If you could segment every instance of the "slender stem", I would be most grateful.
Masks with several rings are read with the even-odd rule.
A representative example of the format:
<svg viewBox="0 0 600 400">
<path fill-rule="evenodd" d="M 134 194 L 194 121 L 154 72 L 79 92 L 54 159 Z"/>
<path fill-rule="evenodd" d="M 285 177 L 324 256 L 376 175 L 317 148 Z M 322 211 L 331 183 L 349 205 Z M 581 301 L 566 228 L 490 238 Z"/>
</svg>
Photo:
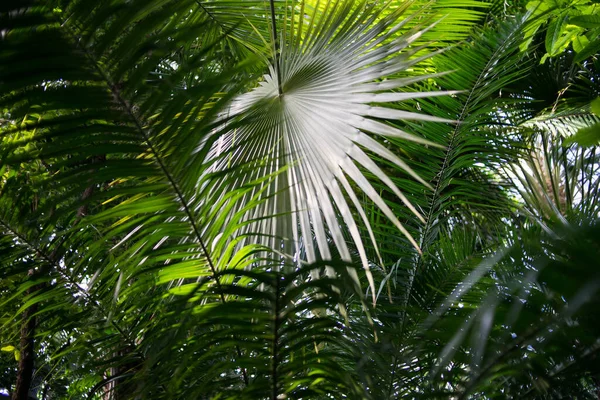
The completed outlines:
<svg viewBox="0 0 600 400">
<path fill-rule="evenodd" d="M 272 393 L 272 400 L 277 400 L 278 396 L 278 365 L 279 361 L 278 356 L 279 327 L 280 323 L 279 317 L 280 309 L 279 299 L 280 293 L 280 276 L 279 271 L 275 271 L 275 280 L 276 278 L 275 287 L 274 313 L 273 332 L 273 344 L 272 367 L 272 378 L 273 382 Z"/>
<path fill-rule="evenodd" d="M 226 27 L 219 21 L 218 21 L 212 13 L 203 5 L 201 1 L 197 0 L 196 1 L 196 2 L 200 8 L 204 11 L 211 20 L 217 24 L 224 34 L 225 32 L 226 34 L 227 30 Z"/>
<path fill-rule="evenodd" d="M 476 90 L 480 88 L 491 67 L 495 64 L 515 35 L 519 30 L 515 30 L 493 53 L 490 57 L 484 68 L 480 72 L 471 88 L 458 116 L 456 126 L 450 134 L 450 139 L 446 147 L 443 161 L 439 171 L 435 178 L 435 187 L 431 197 L 430 204 L 426 218 L 426 223 L 422 231 L 420 246 L 423 254 L 417 261 L 415 268 L 415 273 L 423 263 L 425 251 L 429 244 L 428 236 L 437 218 L 434 218 L 434 213 L 439 210 L 440 206 L 436 206 L 443 190 L 448 186 L 448 170 L 450 169 L 453 153 L 457 144 L 464 122 L 469 116 L 471 101 L 475 95 Z"/>
<path fill-rule="evenodd" d="M 392 356 L 393 361 L 392 364 L 392 368 L 390 380 L 388 389 L 388 393 L 387 398 L 391 399 L 392 397 L 394 386 L 396 373 L 397 365 L 397 359 L 395 355 Z"/>
<path fill-rule="evenodd" d="M 275 12 L 274 0 L 270 0 L 270 6 L 271 16 L 272 24 L 271 22 L 273 40 L 274 46 L 274 62 L 276 71 L 278 87 L 278 91 L 280 98 L 283 94 L 281 79 L 280 60 L 279 54 L 280 50 L 277 35 L 277 30 Z"/>
<path fill-rule="evenodd" d="M 153 142 L 148 134 L 144 129 L 140 121 L 135 114 L 130 104 L 122 97 L 120 93 L 111 82 L 107 75 L 103 75 L 106 81 L 113 92 L 114 95 L 131 119 L 153 155 L 156 162 L 173 189 L 179 202 L 188 218 L 190 224 L 197 241 L 203 252 L 213 276 L 214 281 L 220 295 L 221 302 L 226 304 L 226 299 L 221 284 L 216 266 L 213 261 L 206 245 L 202 238 L 200 230 L 196 222 L 195 216 L 183 193 L 172 174 L 171 174 Z M 246 369 L 241 367 L 244 382 L 246 386 L 250 385 Z M 236 345 L 236 350 L 238 357 L 242 356 L 240 347 Z"/>
</svg>

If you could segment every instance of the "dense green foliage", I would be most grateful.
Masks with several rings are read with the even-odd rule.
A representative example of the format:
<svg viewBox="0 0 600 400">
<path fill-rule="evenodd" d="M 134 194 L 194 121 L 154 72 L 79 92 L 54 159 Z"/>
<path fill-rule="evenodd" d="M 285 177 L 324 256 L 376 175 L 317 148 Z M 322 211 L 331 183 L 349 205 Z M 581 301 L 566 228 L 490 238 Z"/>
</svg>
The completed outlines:
<svg viewBox="0 0 600 400">
<path fill-rule="evenodd" d="M 554 398 L 597 399 L 600 394 L 600 194 L 600 110 L 600 5 L 588 0 L 496 1 L 456 0 L 426 1 L 210 0 L 2 0 L 0 10 L 0 392 L 16 399 L 239 399 Z"/>
</svg>

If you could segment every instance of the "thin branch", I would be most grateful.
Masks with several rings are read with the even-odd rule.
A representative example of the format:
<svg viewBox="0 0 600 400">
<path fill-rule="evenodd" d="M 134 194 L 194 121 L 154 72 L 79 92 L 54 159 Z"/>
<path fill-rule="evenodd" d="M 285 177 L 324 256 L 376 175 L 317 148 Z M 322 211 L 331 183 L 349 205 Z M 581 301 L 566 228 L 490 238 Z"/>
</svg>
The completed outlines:
<svg viewBox="0 0 600 400">
<path fill-rule="evenodd" d="M 12 400 L 27 400 L 31 389 L 31 385 L 33 381 L 33 377 L 35 362 L 35 337 L 37 325 L 37 320 L 36 315 L 38 308 L 38 303 L 35 303 L 25 309 L 22 316 L 20 335 L 20 357 L 18 365 L 17 379 L 15 385 L 15 390 L 12 395 Z M 26 296 L 33 294 L 39 289 L 39 284 L 27 289 L 25 293 Z M 36 270 L 30 269 L 28 273 L 28 277 L 33 278 Z"/>
<path fill-rule="evenodd" d="M 201 9 L 208 15 L 208 17 L 216 23 L 222 31 L 224 33 L 228 32 L 227 31 L 226 27 L 217 19 L 215 17 L 202 3 L 200 0 L 196 0 L 196 2 Z"/>
</svg>

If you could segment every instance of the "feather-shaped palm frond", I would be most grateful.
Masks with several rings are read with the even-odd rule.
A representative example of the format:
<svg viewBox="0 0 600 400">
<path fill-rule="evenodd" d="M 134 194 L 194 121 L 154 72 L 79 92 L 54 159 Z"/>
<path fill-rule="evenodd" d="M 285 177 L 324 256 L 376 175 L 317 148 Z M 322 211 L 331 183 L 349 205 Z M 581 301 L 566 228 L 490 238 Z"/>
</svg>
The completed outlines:
<svg viewBox="0 0 600 400">
<path fill-rule="evenodd" d="M 419 255 L 402 243 L 379 212 L 372 212 L 373 224 L 383 256 L 394 269 L 382 279 L 391 289 L 379 291 L 382 300 L 389 296 L 391 303 L 381 301 L 378 312 L 374 312 L 374 319 L 381 321 L 381 336 L 389 342 L 379 355 L 392 365 L 388 375 L 382 373 L 379 387 L 385 388 L 380 396 L 395 397 L 408 396 L 429 384 L 415 377 L 415 370 L 422 370 L 430 362 L 434 364 L 441 351 L 433 345 L 417 357 L 413 351 L 419 345 L 421 324 L 453 288 L 459 286 L 480 263 L 482 258 L 500 245 L 507 230 L 502 218 L 511 213 L 512 203 L 496 177 L 502 164 L 515 158 L 520 150 L 511 145 L 512 140 L 499 127 L 506 123 L 506 117 L 521 113 L 520 102 L 502 97 L 500 90 L 524 77 L 528 69 L 519 48 L 525 20 L 521 17 L 514 21 L 486 27 L 473 33 L 479 40 L 454 48 L 432 60 L 440 70 L 455 70 L 455 72 L 436 78 L 434 82 L 423 82 L 424 89 L 455 88 L 464 90 L 455 96 L 415 100 L 414 106 L 434 115 L 459 121 L 458 125 L 432 123 L 427 126 L 410 121 L 405 124 L 428 139 L 444 146 L 440 149 L 412 144 L 405 146 L 409 165 L 435 188 L 424 196 L 415 189 L 408 196 L 427 217 L 423 224 L 396 204 L 394 210 L 419 238 L 424 255 Z M 483 287 L 492 283 L 489 278 L 466 297 L 474 304 L 482 303 L 487 295 Z M 392 174 L 396 184 L 408 187 L 407 174 L 398 171 Z M 387 163 L 388 171 L 398 170 L 391 163 Z M 389 138 L 390 143 L 401 145 L 396 138 Z M 378 185 L 382 192 L 387 189 L 382 185 Z M 401 339 L 396 336 L 398 331 L 402 332 Z"/>
<path fill-rule="evenodd" d="M 507 98 L 502 93 L 503 89 L 524 77 L 530 65 L 518 49 L 526 21 L 522 15 L 516 20 L 486 27 L 473 33 L 477 40 L 464 46 L 458 46 L 432 59 L 437 71 L 455 71 L 420 84 L 420 90 L 459 89 L 463 91 L 455 96 L 445 96 L 432 99 L 422 98 L 401 106 L 403 110 L 420 109 L 429 114 L 458 121 L 455 125 L 435 123 L 422 124 L 417 121 L 405 121 L 406 128 L 443 147 L 421 146 L 414 143 L 403 143 L 393 137 L 388 139 L 392 147 L 401 148 L 408 165 L 433 187 L 433 191 L 419 192 L 419 187 L 409 180 L 409 176 L 391 163 L 381 160 L 396 185 L 406 189 L 407 197 L 425 217 L 425 224 L 418 220 L 397 202 L 391 206 L 413 236 L 418 237 L 420 248 L 426 255 L 428 246 L 436 241 L 441 233 L 457 225 L 469 225 L 494 239 L 495 224 L 512 205 L 498 178 L 499 166 L 517 158 L 521 147 L 509 134 L 499 129 L 513 118 L 518 121 L 522 120 L 521 115 L 528 106 L 523 100 Z M 412 249 L 404 245 L 379 211 L 373 209 L 370 214 L 379 246 L 391 259 L 388 263 L 393 264 L 400 259 L 421 265 L 426 258 L 417 258 Z M 381 193 L 389 192 L 384 185 L 376 185 Z"/>
<path fill-rule="evenodd" d="M 426 145 L 436 144 L 390 125 L 386 120 L 409 120 L 451 122 L 446 119 L 396 109 L 385 104 L 418 98 L 447 95 L 452 92 L 401 92 L 394 90 L 431 77 L 431 75 L 400 78 L 394 76 L 433 55 L 410 57 L 421 49 L 409 46 L 422 35 L 424 30 L 414 29 L 398 37 L 394 36 L 410 18 L 397 22 L 403 10 L 397 10 L 378 21 L 378 8 L 361 4 L 327 3 L 327 13 L 297 27 L 292 23 L 285 27 L 292 34 L 284 35 L 268 74 L 258 88 L 233 100 L 227 116 L 241 121 L 221 134 L 212 149 L 212 158 L 219 159 L 215 166 L 215 172 L 261 159 L 265 162 L 260 169 L 237 177 L 239 186 L 265 173 L 270 174 L 287 167 L 265 190 L 271 196 L 260 208 L 252 211 L 255 216 L 289 213 L 261 221 L 259 228 L 252 224 L 248 229 L 269 237 L 269 246 L 292 256 L 302 249 L 308 262 L 332 257 L 328 235 L 343 259 L 350 260 L 351 256 L 343 235 L 342 224 L 348 229 L 364 267 L 368 269 L 368 262 L 358 224 L 363 222 L 373 239 L 368 219 L 356 193 L 361 190 L 404 235 L 418 249 L 417 242 L 405 228 L 361 170 L 367 171 L 383 183 L 423 222 L 424 218 L 369 155 L 373 154 L 392 163 L 423 185 L 428 186 L 400 157 L 381 144 L 380 137 L 393 137 Z M 373 285 L 372 277 L 367 273 L 368 280 Z M 222 157 L 225 150 L 231 155 Z"/>
<path fill-rule="evenodd" d="M 505 377 L 526 393 L 534 387 L 525 373 L 513 379 L 502 368 L 536 357 L 555 382 L 568 377 L 573 353 L 593 363 L 596 351 L 577 327 L 558 337 L 579 349 L 560 351 L 550 362 L 527 351 L 526 343 L 536 348 L 552 336 L 545 333 L 523 340 L 531 326 L 556 327 L 565 309 L 577 309 L 577 292 L 559 287 L 562 280 L 575 289 L 581 280 L 597 285 L 597 272 L 584 267 L 597 261 L 597 228 L 584 232 L 566 246 L 569 232 L 535 237 L 529 253 L 521 255 L 516 233 L 494 238 L 495 232 L 514 229 L 505 189 L 493 179 L 494 168 L 514 155 L 497 125 L 512 122 L 524 97 L 506 98 L 504 88 L 527 73 L 519 48 L 522 20 L 482 28 L 456 49 L 431 58 L 448 41 L 462 39 L 481 15 L 481 1 L 441 1 L 413 15 L 423 4 L 339 1 L 151 0 L 109 1 L 77 0 L 7 0 L 0 2 L 0 343 L 10 349 L 23 340 L 22 352 L 53 398 L 321 398 L 463 397 L 499 388 Z M 557 152 L 567 163 L 550 165 L 574 187 L 580 172 L 597 176 L 597 158 Z M 524 302 L 536 315 L 505 323 L 502 312 Z M 374 295 L 387 292 L 393 304 L 366 305 L 363 296 L 367 280 Z M 487 257 L 506 242 L 516 243 L 511 257 Z M 599 180 L 588 179 L 582 198 L 595 200 Z M 537 280 L 522 278 L 532 270 L 551 273 Z M 497 361 L 508 343 L 516 358 Z M 357 259 L 381 274 L 355 268 Z M 571 282 L 554 273 L 577 271 Z M 560 262 L 553 269 L 531 262 L 538 258 L 544 263 Z M 519 336 L 512 342 L 505 327 L 511 325 Z M 436 44 L 428 43 L 442 32 L 452 33 Z M 452 15 L 435 25 L 447 8 Z M 577 315 L 577 323 L 595 325 Z M 393 266 L 384 277 L 383 265 Z M 588 209 L 597 212 L 597 200 Z"/>
<path fill-rule="evenodd" d="M 530 137 L 532 151 L 518 163 L 506 166 L 507 175 L 515 181 L 515 186 L 522 200 L 523 208 L 529 216 L 538 222 L 545 223 L 551 221 L 593 218 L 597 217 L 599 204 L 598 193 L 600 180 L 597 174 L 598 166 L 598 148 L 594 147 L 588 149 L 573 145 L 566 145 L 563 137 L 550 135 L 545 132 L 541 132 Z M 577 128 L 567 124 L 565 129 L 573 131 Z"/>
<path fill-rule="evenodd" d="M 457 286 L 447 301 L 448 313 L 436 322 L 439 326 L 429 331 L 447 345 L 438 360 L 438 372 L 446 377 L 449 382 L 443 387 L 432 387 L 436 392 L 462 399 L 474 397 L 506 388 L 502 395 L 511 398 L 562 398 L 565 392 L 575 391 L 584 399 L 598 396 L 593 381 L 598 372 L 597 360 L 599 348 L 597 319 L 593 310 L 598 306 L 600 283 L 598 272 L 598 228 L 597 219 L 575 224 L 553 223 L 544 231 L 537 226 L 520 231 L 520 235 L 508 241 L 510 247 L 485 261 L 490 274 L 483 272 L 468 286 L 469 276 Z M 487 290 L 480 291 L 483 281 L 490 283 Z"/>
<path fill-rule="evenodd" d="M 521 124 L 518 129 L 526 128 L 525 130 L 529 129 L 551 135 L 557 137 L 568 137 L 574 135 L 580 129 L 589 127 L 600 121 L 600 119 L 587 109 L 583 108 L 570 108 L 556 113 L 548 112 L 543 112 L 538 116 L 528 120 Z"/>
</svg>

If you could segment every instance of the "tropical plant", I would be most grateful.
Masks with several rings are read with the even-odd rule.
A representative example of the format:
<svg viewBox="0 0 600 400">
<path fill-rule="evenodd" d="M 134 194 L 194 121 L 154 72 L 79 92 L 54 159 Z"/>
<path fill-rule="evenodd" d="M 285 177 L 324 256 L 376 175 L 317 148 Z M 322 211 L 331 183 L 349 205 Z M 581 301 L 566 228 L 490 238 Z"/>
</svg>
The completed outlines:
<svg viewBox="0 0 600 400">
<path fill-rule="evenodd" d="M 594 102 L 598 94 L 596 5 L 583 1 L 568 2 L 398 1 L 337 1 L 5 0 L 0 6 L 0 288 L 0 385 L 11 398 L 175 399 L 480 398 L 597 398 L 600 388 L 598 319 L 594 312 L 600 300 L 599 167 L 595 141 L 582 143 L 581 136 L 598 127 Z"/>
</svg>

